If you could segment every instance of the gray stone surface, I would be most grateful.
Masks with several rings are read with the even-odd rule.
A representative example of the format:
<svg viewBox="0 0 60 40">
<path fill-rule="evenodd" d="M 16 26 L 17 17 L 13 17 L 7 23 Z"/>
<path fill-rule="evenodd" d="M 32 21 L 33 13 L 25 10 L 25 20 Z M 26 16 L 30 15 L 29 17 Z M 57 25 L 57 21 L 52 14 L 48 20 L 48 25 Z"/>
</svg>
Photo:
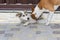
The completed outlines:
<svg viewBox="0 0 60 40">
<path fill-rule="evenodd" d="M 60 34 L 60 31 L 53 31 L 53 34 Z"/>
<path fill-rule="evenodd" d="M 57 37 L 57 40 L 60 40 L 60 37 Z"/>
<path fill-rule="evenodd" d="M 60 29 L 60 24 L 50 24 L 51 28 L 54 29 Z"/>
<path fill-rule="evenodd" d="M 4 34 L 5 32 L 5 30 L 1 30 L 3 31 L 0 31 L 0 34 Z"/>
<path fill-rule="evenodd" d="M 17 24 L 2 24 L 0 25 L 1 33 L 2 35 L 0 35 L 0 38 L 1 40 L 40 40 L 41 39 L 41 40 L 60 40 L 60 39 L 57 38 L 55 36 L 53 37 L 53 35 L 57 34 L 60 35 L 60 31 L 59 32 L 58 31 L 53 31 L 60 28 L 59 27 L 60 27 L 59 24 L 51 24 L 47 26 L 46 25 L 41 25 L 41 24 L 30 24 L 30 25 L 25 26 L 21 24 L 21 25 L 17 25 Z M 58 28 L 57 27 L 58 27 Z M 3 31 L 4 30 L 4 31 Z M 58 33 L 59 33 L 59 34 Z"/>
<path fill-rule="evenodd" d="M 4 37 L 12 37 L 13 35 L 13 33 L 6 33 L 5 32 Z"/>
</svg>

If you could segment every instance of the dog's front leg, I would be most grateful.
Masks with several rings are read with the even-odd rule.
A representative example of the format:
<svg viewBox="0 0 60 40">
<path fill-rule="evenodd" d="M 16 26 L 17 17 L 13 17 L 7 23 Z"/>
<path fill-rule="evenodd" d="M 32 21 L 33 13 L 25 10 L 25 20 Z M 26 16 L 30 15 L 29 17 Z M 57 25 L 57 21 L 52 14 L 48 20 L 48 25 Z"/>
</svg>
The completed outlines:
<svg viewBox="0 0 60 40">
<path fill-rule="evenodd" d="M 46 21 L 46 25 L 49 25 L 50 22 L 54 14 L 55 13 L 50 11 L 48 17 Z"/>
<path fill-rule="evenodd" d="M 22 25 L 28 25 L 30 23 L 28 22 L 27 22 Z"/>
</svg>

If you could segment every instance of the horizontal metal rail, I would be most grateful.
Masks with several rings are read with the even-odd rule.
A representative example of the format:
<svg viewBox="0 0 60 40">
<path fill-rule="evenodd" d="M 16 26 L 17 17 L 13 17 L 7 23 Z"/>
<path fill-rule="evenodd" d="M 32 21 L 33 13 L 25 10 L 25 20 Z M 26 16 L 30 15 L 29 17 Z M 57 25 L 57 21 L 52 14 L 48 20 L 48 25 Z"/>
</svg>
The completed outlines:
<svg viewBox="0 0 60 40">
<path fill-rule="evenodd" d="M 25 10 L 0 10 L 0 13 L 17 13 Z M 55 14 L 60 14 L 60 11 L 55 11 Z M 25 13 L 31 13 L 33 11 L 29 10 Z M 42 13 L 48 14 L 50 12 L 44 12 Z"/>
</svg>

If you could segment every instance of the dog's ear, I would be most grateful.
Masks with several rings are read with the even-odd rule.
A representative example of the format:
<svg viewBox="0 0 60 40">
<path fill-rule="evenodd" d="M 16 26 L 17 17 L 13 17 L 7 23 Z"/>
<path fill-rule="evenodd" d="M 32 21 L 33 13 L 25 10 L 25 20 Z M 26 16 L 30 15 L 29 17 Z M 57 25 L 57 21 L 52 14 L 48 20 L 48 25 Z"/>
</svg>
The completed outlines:
<svg viewBox="0 0 60 40">
<path fill-rule="evenodd" d="M 27 12 L 27 10 L 24 10 L 24 14 L 28 13 Z"/>
<path fill-rule="evenodd" d="M 22 15 L 23 14 L 18 12 L 16 15 L 16 16 L 21 17 Z"/>
</svg>

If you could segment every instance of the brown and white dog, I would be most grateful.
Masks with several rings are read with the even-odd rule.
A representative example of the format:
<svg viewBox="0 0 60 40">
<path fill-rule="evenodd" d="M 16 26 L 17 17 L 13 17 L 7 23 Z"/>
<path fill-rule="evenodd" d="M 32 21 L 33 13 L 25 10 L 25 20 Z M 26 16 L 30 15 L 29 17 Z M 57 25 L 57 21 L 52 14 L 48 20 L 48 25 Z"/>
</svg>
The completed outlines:
<svg viewBox="0 0 60 40">
<path fill-rule="evenodd" d="M 60 6 L 60 0 L 40 0 L 40 1 L 36 6 L 34 9 L 35 10 L 31 10 L 33 11 L 31 17 L 32 15 L 33 20 L 34 19 L 40 18 L 39 17 L 44 11 L 48 11 L 49 13 L 49 15 L 46 21 L 46 25 L 48 25 L 50 22 L 55 10 Z"/>
</svg>

